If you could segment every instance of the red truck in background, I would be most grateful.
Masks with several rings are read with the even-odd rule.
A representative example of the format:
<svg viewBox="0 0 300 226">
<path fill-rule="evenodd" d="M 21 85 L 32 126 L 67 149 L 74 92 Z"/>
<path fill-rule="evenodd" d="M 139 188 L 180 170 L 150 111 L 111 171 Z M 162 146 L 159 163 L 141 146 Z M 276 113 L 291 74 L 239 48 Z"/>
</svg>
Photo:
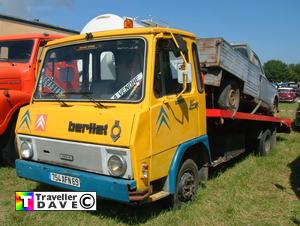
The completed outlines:
<svg viewBox="0 0 300 226">
<path fill-rule="evenodd" d="M 3 164 L 13 166 L 14 162 L 18 155 L 15 149 L 15 133 L 14 133 L 16 121 L 20 107 L 28 104 L 35 84 L 35 73 L 39 65 L 39 60 L 43 48 L 47 41 L 48 41 L 63 37 L 62 35 L 46 34 L 28 34 L 24 35 L 0 36 L 0 114 L 0 145 L 1 161 Z"/>
</svg>

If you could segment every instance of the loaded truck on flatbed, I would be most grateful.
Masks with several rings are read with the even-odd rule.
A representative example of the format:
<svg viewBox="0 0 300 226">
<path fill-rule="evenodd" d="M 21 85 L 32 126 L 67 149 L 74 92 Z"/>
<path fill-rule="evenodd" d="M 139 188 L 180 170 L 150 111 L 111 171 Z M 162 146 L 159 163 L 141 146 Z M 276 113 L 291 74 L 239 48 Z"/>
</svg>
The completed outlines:
<svg viewBox="0 0 300 226">
<path fill-rule="evenodd" d="M 132 20 L 125 18 L 123 29 L 111 30 L 83 34 L 49 42 L 45 47 L 35 89 L 30 104 L 20 110 L 16 128 L 17 145 L 21 159 L 16 160 L 16 173 L 20 177 L 74 191 L 95 191 L 99 197 L 127 203 L 136 203 L 151 202 L 164 198 L 168 199 L 174 206 L 194 199 L 200 181 L 207 179 L 208 169 L 230 159 L 247 150 L 252 150 L 263 155 L 267 154 L 275 144 L 277 132 L 290 132 L 290 121 L 270 116 L 250 114 L 221 109 L 210 109 L 206 107 L 204 84 L 199 61 L 196 37 L 191 33 L 185 31 L 161 27 L 133 27 Z M 56 75 L 57 67 L 63 68 L 69 65 L 63 78 Z M 69 82 L 70 85 L 61 86 L 61 80 Z M 77 86 L 71 85 L 76 80 Z"/>
<path fill-rule="evenodd" d="M 272 115 L 278 112 L 278 105 L 279 101 L 277 89 L 266 77 L 262 66 L 258 57 L 252 49 L 246 44 L 241 43 L 231 44 L 227 42 L 222 38 L 198 38 L 197 43 L 201 65 L 207 69 L 207 73 L 205 77 L 205 84 L 208 97 L 207 104 L 211 107 L 215 107 L 225 109 L 231 109 L 237 111 L 265 113 Z"/>
<path fill-rule="evenodd" d="M 27 105 L 30 101 L 35 82 L 35 77 L 39 64 L 38 60 L 41 54 L 43 48 L 47 41 L 63 37 L 60 35 L 38 34 L 28 34 L 22 35 L 1 36 L 0 39 L 0 116 L 0 147 L 1 159 L 4 164 L 13 165 L 16 157 L 17 159 L 17 153 L 15 149 L 15 125 L 19 110 L 23 106 Z"/>
</svg>

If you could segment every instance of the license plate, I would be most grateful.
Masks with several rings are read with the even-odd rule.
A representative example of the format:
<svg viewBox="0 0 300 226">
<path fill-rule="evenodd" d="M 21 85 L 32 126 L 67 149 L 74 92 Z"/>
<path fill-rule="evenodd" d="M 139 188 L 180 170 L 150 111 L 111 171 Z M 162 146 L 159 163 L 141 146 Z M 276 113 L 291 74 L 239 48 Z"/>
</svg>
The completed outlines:
<svg viewBox="0 0 300 226">
<path fill-rule="evenodd" d="M 76 187 L 80 187 L 80 179 L 78 178 L 69 176 L 56 173 L 50 172 L 50 180 L 58 183 L 70 185 Z"/>
</svg>

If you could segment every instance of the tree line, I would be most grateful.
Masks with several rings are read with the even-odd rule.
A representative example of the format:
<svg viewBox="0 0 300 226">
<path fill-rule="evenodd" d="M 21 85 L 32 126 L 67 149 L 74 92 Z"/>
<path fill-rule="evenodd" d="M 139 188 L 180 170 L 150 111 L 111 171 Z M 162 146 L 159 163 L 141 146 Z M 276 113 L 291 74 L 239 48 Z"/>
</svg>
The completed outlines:
<svg viewBox="0 0 300 226">
<path fill-rule="evenodd" d="M 266 75 L 269 80 L 273 82 L 286 82 L 291 81 L 300 82 L 300 63 L 296 64 L 287 64 L 284 62 L 280 60 L 270 60 L 265 63 L 264 63 L 263 67 Z"/>
</svg>

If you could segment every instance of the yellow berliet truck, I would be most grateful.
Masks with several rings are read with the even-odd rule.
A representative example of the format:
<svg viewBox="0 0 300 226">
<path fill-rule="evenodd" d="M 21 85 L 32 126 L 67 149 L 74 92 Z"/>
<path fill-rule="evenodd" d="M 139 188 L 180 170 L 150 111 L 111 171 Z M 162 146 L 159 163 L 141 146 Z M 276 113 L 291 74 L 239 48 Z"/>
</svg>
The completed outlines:
<svg viewBox="0 0 300 226">
<path fill-rule="evenodd" d="M 133 27 L 132 20 L 126 19 L 124 23 L 124 29 L 87 33 L 52 41 L 47 44 L 44 51 L 36 85 L 30 104 L 20 110 L 16 128 L 17 145 L 21 159 L 16 160 L 16 170 L 19 177 L 75 191 L 95 191 L 99 197 L 127 203 L 136 203 L 151 202 L 168 196 L 171 204 L 175 205 L 193 200 L 200 182 L 206 179 L 209 167 L 213 167 L 238 155 L 249 149 L 264 155 L 268 153 L 276 142 L 276 132 L 290 132 L 290 121 L 279 118 L 217 109 L 207 109 L 203 80 L 199 61 L 195 35 L 185 31 L 161 27 Z"/>
</svg>

